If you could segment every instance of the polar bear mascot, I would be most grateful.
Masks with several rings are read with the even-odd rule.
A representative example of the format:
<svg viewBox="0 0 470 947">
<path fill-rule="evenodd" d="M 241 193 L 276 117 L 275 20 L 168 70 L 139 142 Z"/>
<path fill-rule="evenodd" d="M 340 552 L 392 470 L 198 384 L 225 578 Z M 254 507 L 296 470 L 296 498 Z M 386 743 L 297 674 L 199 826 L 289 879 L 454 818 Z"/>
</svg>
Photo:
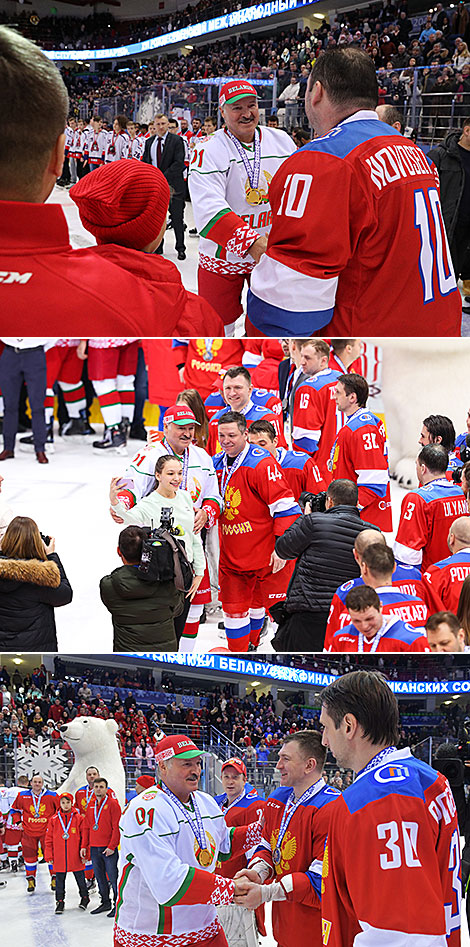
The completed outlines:
<svg viewBox="0 0 470 947">
<path fill-rule="evenodd" d="M 74 794 L 82 786 L 86 783 L 86 769 L 90 766 L 96 766 L 101 774 L 108 782 L 116 796 L 122 808 L 125 804 L 125 773 L 120 754 L 116 734 L 119 726 L 114 719 L 105 720 L 97 717 L 81 716 L 61 727 L 61 734 L 67 742 L 74 753 L 75 761 L 67 779 L 58 790 L 59 793 L 70 792 Z"/>
<path fill-rule="evenodd" d="M 466 431 L 466 418 L 470 403 L 470 339 L 442 338 L 399 338 L 374 340 L 383 347 L 382 382 L 382 393 L 390 452 L 390 471 L 404 489 L 417 486 L 415 461 L 420 448 L 418 443 L 424 418 L 432 414 L 446 415 L 453 421 L 457 434 Z"/>
</svg>

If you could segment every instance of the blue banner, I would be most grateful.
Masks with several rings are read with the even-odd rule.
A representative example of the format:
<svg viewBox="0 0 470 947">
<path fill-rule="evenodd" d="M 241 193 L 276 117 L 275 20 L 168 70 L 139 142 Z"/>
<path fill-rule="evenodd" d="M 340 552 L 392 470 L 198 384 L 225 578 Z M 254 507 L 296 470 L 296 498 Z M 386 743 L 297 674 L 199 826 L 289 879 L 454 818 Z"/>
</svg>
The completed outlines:
<svg viewBox="0 0 470 947">
<path fill-rule="evenodd" d="M 130 45 L 106 49 L 62 50 L 42 50 L 47 57 L 56 61 L 79 61 L 83 62 L 121 58 L 140 54 L 179 43 L 184 43 L 198 37 L 239 26 L 243 26 L 285 12 L 298 9 L 315 4 L 319 0 L 268 0 L 251 7 L 233 11 L 224 15 L 198 23 Z"/>
</svg>

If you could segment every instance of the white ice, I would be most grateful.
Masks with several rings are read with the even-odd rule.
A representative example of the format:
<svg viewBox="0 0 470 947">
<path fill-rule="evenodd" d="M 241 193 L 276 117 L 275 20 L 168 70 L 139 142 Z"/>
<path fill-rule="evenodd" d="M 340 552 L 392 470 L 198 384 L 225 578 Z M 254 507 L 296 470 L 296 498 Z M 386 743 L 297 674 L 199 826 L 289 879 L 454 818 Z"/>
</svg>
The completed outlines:
<svg viewBox="0 0 470 947">
<path fill-rule="evenodd" d="M 2 947 L 73 947 L 82 947 L 86 944 L 98 944 L 102 947 L 113 947 L 113 921 L 104 914 L 92 917 L 89 912 L 99 905 L 99 895 L 92 891 L 90 904 L 86 913 L 78 909 L 78 890 L 73 876 L 68 876 L 66 884 L 66 904 L 64 914 L 59 916 L 54 915 L 55 905 L 54 896 L 49 887 L 49 874 L 46 865 L 39 865 L 38 870 L 37 890 L 33 895 L 28 895 L 23 871 L 13 876 L 8 872 L 1 872 L 1 880 L 7 880 L 7 887 L 0 889 L 1 929 Z M 261 947 L 276 947 L 270 926 L 270 908 L 268 904 L 267 917 L 268 936 L 260 939 Z M 462 947 L 470 947 L 470 940 L 465 919 L 465 908 L 463 908 L 462 937 Z"/>
<path fill-rule="evenodd" d="M 56 537 L 56 547 L 74 591 L 73 603 L 55 610 L 59 651 L 67 653 L 105 653 L 112 650 L 112 628 L 110 615 L 101 602 L 99 595 L 99 579 L 121 564 L 116 551 L 120 528 L 110 518 L 108 493 L 111 477 L 121 474 L 129 460 L 119 455 L 94 451 L 92 447 L 93 436 L 60 438 L 55 424 L 55 452 L 49 455 L 49 465 L 37 465 L 34 452 L 20 449 L 17 441 L 14 460 L 5 461 L 0 467 L 3 478 L 2 493 L 16 515 L 32 516 L 42 533 Z M 226 647 L 226 641 L 218 636 L 217 623 L 222 617 L 219 612 L 200 627 L 195 650 L 205 652 L 217 647 Z M 399 510 L 404 491 L 392 481 L 392 506 L 395 530 L 398 526 Z M 140 442 L 130 441 L 128 445 L 129 457 L 138 450 Z M 266 638 L 262 643 L 262 653 L 273 653 Z M 102 424 L 93 424 L 97 438 L 101 437 Z"/>
</svg>

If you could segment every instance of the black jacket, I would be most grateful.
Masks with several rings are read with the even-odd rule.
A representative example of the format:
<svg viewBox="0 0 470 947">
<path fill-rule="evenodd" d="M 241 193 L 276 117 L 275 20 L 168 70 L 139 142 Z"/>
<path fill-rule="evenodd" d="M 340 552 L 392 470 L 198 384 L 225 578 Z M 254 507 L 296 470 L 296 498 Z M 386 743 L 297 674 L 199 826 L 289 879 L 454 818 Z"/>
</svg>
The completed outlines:
<svg viewBox="0 0 470 947">
<path fill-rule="evenodd" d="M 378 528 L 360 519 L 358 508 L 340 504 L 324 512 L 317 512 L 305 515 L 296 520 L 288 530 L 275 541 L 276 554 L 285 559 L 298 559 L 288 590 L 285 608 L 290 613 L 304 611 L 324 612 L 329 610 L 334 592 L 344 582 L 361 574 L 353 555 L 353 547 L 357 534 L 367 528 Z"/>
<path fill-rule="evenodd" d="M 184 161 L 185 157 L 184 143 L 181 137 L 169 132 L 167 135 L 163 148 L 160 169 L 177 195 L 181 195 L 184 191 L 184 181 L 183 174 L 185 167 Z M 147 139 L 141 160 L 152 165 L 151 150 L 152 145 L 157 136 L 154 135 Z"/>
<path fill-rule="evenodd" d="M 45 561 L 34 559 L 24 560 L 8 559 L 0 554 L 0 651 L 58 651 L 57 644 L 54 607 L 71 603 L 73 592 L 60 560 L 56 553 L 51 553 Z"/>
<path fill-rule="evenodd" d="M 177 591 L 173 582 L 152 583 L 142 579 L 134 565 L 122 565 L 100 580 L 100 595 L 105 606 L 111 612 L 114 632 L 114 651 L 177 651 L 178 647 L 174 626 L 174 619 L 183 611 L 183 594 Z"/>
<path fill-rule="evenodd" d="M 445 137 L 444 141 L 429 151 L 428 156 L 434 163 L 438 169 L 440 182 L 440 199 L 444 221 L 450 245 L 454 235 L 460 202 L 463 194 L 465 179 L 465 174 L 459 151 L 458 142 L 461 136 L 460 132 L 452 131 Z"/>
</svg>

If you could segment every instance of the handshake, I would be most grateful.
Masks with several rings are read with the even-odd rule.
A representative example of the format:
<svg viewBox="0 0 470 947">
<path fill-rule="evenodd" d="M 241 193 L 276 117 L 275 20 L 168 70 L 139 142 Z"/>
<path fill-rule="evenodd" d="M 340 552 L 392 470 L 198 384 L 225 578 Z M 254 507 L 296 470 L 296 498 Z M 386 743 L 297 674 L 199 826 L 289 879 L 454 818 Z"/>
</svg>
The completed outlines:
<svg viewBox="0 0 470 947">
<path fill-rule="evenodd" d="M 259 874 L 253 869 L 242 869 L 235 875 L 234 880 L 235 884 L 234 903 L 250 910 L 257 908 L 263 902 L 262 891 L 263 886 Z"/>
</svg>

